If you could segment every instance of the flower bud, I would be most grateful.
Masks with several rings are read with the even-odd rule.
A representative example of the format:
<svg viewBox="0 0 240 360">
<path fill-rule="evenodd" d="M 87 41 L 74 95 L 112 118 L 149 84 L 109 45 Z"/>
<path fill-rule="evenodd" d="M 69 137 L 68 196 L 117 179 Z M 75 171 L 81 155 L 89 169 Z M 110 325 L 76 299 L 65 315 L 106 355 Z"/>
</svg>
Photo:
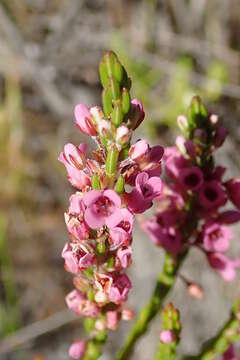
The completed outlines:
<svg viewBox="0 0 240 360">
<path fill-rule="evenodd" d="M 174 334 L 173 331 L 169 330 L 164 330 L 160 332 L 160 340 L 162 343 L 167 344 L 174 342 L 176 339 Z"/>
<path fill-rule="evenodd" d="M 225 184 L 228 194 L 229 197 L 235 206 L 239 209 L 240 209 L 240 178 L 234 178 L 226 182 L 226 184 Z"/>
<path fill-rule="evenodd" d="M 188 286 L 188 292 L 190 296 L 196 299 L 201 300 L 202 300 L 204 296 L 204 292 L 202 288 L 201 288 L 199 284 L 195 283 L 190 283 Z"/>
<path fill-rule="evenodd" d="M 98 124 L 98 130 L 99 136 L 100 136 L 106 139 L 112 139 L 112 127 L 110 122 L 104 119 L 102 119 Z"/>
<path fill-rule="evenodd" d="M 182 132 L 187 132 L 189 128 L 187 118 L 183 115 L 179 115 L 177 118 L 177 122 L 179 127 Z"/>
<path fill-rule="evenodd" d="M 88 135 L 93 136 L 97 135 L 97 134 L 94 122 L 89 109 L 86 105 L 82 104 L 78 104 L 77 106 L 76 104 L 74 111 L 76 122 L 76 124 L 81 131 L 85 134 Z"/>
<path fill-rule="evenodd" d="M 126 321 L 129 321 L 133 319 L 135 315 L 135 312 L 133 310 L 127 309 L 123 309 L 122 312 L 122 319 Z"/>
<path fill-rule="evenodd" d="M 132 134 L 132 131 L 128 129 L 129 128 L 125 125 L 121 125 L 121 126 L 117 128 L 116 135 L 116 141 L 118 144 L 122 146 L 126 146 L 129 142 L 131 138 Z"/>
<path fill-rule="evenodd" d="M 70 346 L 69 351 L 69 356 L 76 360 L 80 359 L 84 356 L 86 349 L 86 341 L 82 340 L 77 340 L 79 341 L 76 341 Z"/>
<path fill-rule="evenodd" d="M 144 120 L 145 114 L 142 103 L 138 100 L 137 99 L 133 99 L 131 102 L 131 111 L 130 116 L 131 126 L 134 131 L 141 123 Z"/>
<path fill-rule="evenodd" d="M 214 142 L 214 145 L 216 148 L 221 147 L 225 140 L 227 136 L 227 131 L 225 127 L 223 126 L 221 126 L 217 128 L 216 131 L 213 142 Z"/>
</svg>

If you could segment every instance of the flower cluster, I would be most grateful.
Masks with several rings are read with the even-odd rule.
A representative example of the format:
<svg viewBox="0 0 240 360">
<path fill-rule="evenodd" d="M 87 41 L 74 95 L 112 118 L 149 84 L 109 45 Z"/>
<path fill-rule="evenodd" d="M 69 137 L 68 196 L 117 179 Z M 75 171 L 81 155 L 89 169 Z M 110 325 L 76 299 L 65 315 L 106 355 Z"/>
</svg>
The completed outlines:
<svg viewBox="0 0 240 360">
<path fill-rule="evenodd" d="M 240 259 L 233 259 L 226 255 L 232 238 L 232 232 L 229 225 L 240 221 L 240 179 L 223 180 L 226 168 L 215 164 L 213 154 L 223 143 L 227 134 L 225 128 L 220 124 L 217 116 L 207 113 L 206 109 L 199 98 L 195 97 L 192 101 L 188 115 L 178 117 L 178 124 L 184 135 L 177 137 L 175 146 L 166 148 L 164 153 L 163 160 L 165 179 L 163 183 L 163 192 L 158 199 L 156 212 L 153 217 L 142 222 L 143 228 L 150 237 L 154 244 L 162 247 L 169 253 L 176 257 L 187 250 L 191 246 L 198 246 L 206 255 L 209 263 L 227 282 L 235 279 L 236 269 L 240 267 Z M 232 204 L 233 208 L 225 207 L 228 201 Z"/>
<path fill-rule="evenodd" d="M 65 165 L 69 181 L 78 191 L 70 197 L 70 204 L 65 216 L 66 225 L 71 239 L 64 247 L 62 254 L 65 264 L 65 269 L 74 275 L 73 279 L 74 289 L 66 298 L 67 306 L 78 315 L 87 317 L 85 324 L 87 329 L 95 340 L 88 343 L 82 340 L 75 341 L 68 352 L 75 360 L 84 356 L 90 346 L 92 355 L 94 341 L 106 339 L 106 329 L 116 330 L 120 319 L 127 320 L 132 319 L 134 312 L 124 307 L 131 287 L 131 282 L 125 271 L 130 265 L 132 261 L 132 233 L 135 213 L 141 213 L 152 206 L 153 199 L 160 196 L 162 192 L 162 183 L 159 177 L 161 170 L 161 159 L 164 151 L 160 145 L 152 148 L 142 139 L 134 145 L 130 144 L 132 133 L 144 119 L 144 113 L 142 105 L 137 99 L 131 100 L 129 92 L 130 88 L 130 81 L 114 53 L 108 51 L 99 65 L 100 76 L 103 87 L 103 110 L 99 107 L 89 108 L 81 103 L 75 107 L 75 117 L 77 127 L 96 142 L 97 148 L 92 154 L 91 158 L 87 157 L 86 145 L 82 144 L 78 146 L 66 144 L 58 159 Z M 131 192 L 126 192 L 125 185 L 132 186 Z"/>
</svg>

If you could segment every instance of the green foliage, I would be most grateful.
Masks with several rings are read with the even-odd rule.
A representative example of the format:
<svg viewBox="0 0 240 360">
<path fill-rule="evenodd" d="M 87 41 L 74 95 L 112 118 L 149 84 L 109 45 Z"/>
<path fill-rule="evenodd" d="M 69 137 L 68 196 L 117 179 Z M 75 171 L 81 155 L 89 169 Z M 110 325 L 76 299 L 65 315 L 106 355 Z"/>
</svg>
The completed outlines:
<svg viewBox="0 0 240 360">
<path fill-rule="evenodd" d="M 163 331 L 171 331 L 173 335 L 173 341 L 166 343 L 160 342 L 158 349 L 155 355 L 155 360 L 174 360 L 176 356 L 176 351 L 180 338 L 181 327 L 180 320 L 180 315 L 178 310 L 177 310 L 170 302 L 162 312 L 162 327 Z"/>
<path fill-rule="evenodd" d="M 1 278 L 4 290 L 4 301 L 1 301 L 0 306 L 0 330 L 3 336 L 5 336 L 15 331 L 19 327 L 20 321 L 20 314 L 19 312 L 17 292 L 14 280 L 14 274 L 13 270 L 10 256 L 8 251 L 8 247 L 6 235 L 6 221 L 4 216 L 0 213 L 0 268 Z"/>
<path fill-rule="evenodd" d="M 170 127 L 176 127 L 176 119 L 179 114 L 182 114 L 193 96 L 197 94 L 203 98 L 207 102 L 215 102 L 220 98 L 224 84 L 228 81 L 228 73 L 226 65 L 222 62 L 218 60 L 211 61 L 207 67 L 203 76 L 205 76 L 205 81 L 198 85 L 192 85 L 192 79 L 194 68 L 193 59 L 189 56 L 179 56 L 167 79 L 167 82 L 162 92 L 162 96 L 156 95 L 156 86 L 160 84 L 165 72 L 156 66 L 150 66 L 146 62 L 142 61 L 137 58 L 132 58 L 129 52 L 128 46 L 123 36 L 119 33 L 114 33 L 112 40 L 112 47 L 118 53 L 121 60 L 125 65 L 133 82 L 133 87 L 134 93 L 143 103 L 146 111 L 150 116 L 151 120 L 143 122 L 148 128 L 152 136 L 156 136 L 158 126 L 164 124 Z"/>
</svg>

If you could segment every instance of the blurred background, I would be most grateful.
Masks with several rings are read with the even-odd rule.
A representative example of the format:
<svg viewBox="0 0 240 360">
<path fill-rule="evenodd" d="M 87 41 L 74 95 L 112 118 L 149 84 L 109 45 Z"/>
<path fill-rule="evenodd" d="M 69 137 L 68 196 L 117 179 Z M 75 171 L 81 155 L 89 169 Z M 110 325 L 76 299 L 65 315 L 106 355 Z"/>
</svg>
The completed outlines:
<svg viewBox="0 0 240 360">
<path fill-rule="evenodd" d="M 0 360 L 68 360 L 67 350 L 72 340 L 83 335 L 82 325 L 65 308 L 64 296 L 71 290 L 71 276 L 64 271 L 60 252 L 68 237 L 64 222 L 63 213 L 68 204 L 68 195 L 74 191 L 67 182 L 65 170 L 57 161 L 58 154 L 66 142 L 78 143 L 89 140 L 75 129 L 73 122 L 73 108 L 76 103 L 82 102 L 90 105 L 100 104 L 101 92 L 98 76 L 98 62 L 105 49 L 112 49 L 117 53 L 133 81 L 132 96 L 137 97 L 143 102 L 147 116 L 136 137 L 146 136 L 152 143 L 172 145 L 176 134 L 176 115 L 185 112 L 192 95 L 200 94 L 211 111 L 220 114 L 230 134 L 229 138 L 218 157 L 229 169 L 228 174 L 239 176 L 240 164 L 240 52 L 240 4 L 239 0 L 76 0 L 0 0 L 0 223 Z M 239 279 L 233 285 L 223 284 L 219 277 L 209 269 L 202 255 L 193 250 L 182 270 L 182 274 L 202 283 L 206 297 L 200 302 L 189 298 L 183 284 L 179 279 L 170 298 L 181 312 L 184 325 L 180 350 L 185 353 L 197 353 L 202 342 L 214 334 L 227 318 L 234 297 L 238 295 Z M 162 253 L 137 229 L 135 235 L 135 252 L 131 275 L 134 287 L 129 302 L 136 311 L 145 303 L 153 287 L 155 275 L 162 267 Z M 133 360 L 150 360 L 157 346 L 160 323 L 160 317 L 155 322 L 150 333 L 137 348 Z M 131 324 L 122 324 L 117 334 L 112 334 L 103 359 L 113 359 L 115 350 L 123 341 L 125 332 Z M 239 228 L 231 250 L 233 255 L 240 255 Z"/>
</svg>

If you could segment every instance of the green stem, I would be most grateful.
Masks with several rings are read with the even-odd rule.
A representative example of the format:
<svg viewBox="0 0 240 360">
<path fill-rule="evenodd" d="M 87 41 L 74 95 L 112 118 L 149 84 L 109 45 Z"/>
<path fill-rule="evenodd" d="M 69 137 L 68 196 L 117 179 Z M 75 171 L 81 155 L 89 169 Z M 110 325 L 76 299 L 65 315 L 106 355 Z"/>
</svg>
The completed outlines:
<svg viewBox="0 0 240 360">
<path fill-rule="evenodd" d="M 233 311 L 232 311 L 229 319 L 214 337 L 203 344 L 201 351 L 198 355 L 193 356 L 189 355 L 183 357 L 182 360 L 214 360 L 217 356 L 221 355 L 228 349 L 229 345 L 240 341 L 240 335 L 239 331 L 240 329 L 239 304 L 239 300 L 235 305 Z"/>
<path fill-rule="evenodd" d="M 149 325 L 153 319 L 158 313 L 162 308 L 164 300 L 172 288 L 175 282 L 177 272 L 183 261 L 187 253 L 188 252 L 184 252 L 177 260 L 172 258 L 169 254 L 165 254 L 164 264 L 162 272 L 159 275 L 152 296 L 150 300 L 141 310 L 123 346 L 117 354 L 115 358 L 117 360 L 121 360 L 128 359 L 134 349 L 134 347 L 139 338 L 147 331 Z"/>
</svg>

